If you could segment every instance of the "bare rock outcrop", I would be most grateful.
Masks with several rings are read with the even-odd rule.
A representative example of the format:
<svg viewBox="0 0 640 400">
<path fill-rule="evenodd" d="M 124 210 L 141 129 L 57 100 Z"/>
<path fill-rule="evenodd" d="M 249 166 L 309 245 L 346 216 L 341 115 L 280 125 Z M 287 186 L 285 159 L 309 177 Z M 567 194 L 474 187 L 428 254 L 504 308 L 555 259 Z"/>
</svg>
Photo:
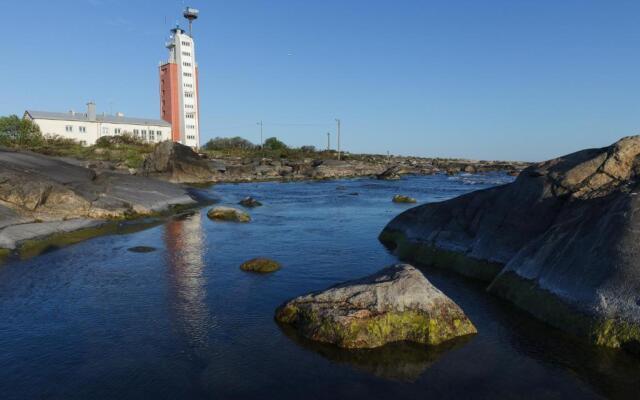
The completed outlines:
<svg viewBox="0 0 640 400">
<path fill-rule="evenodd" d="M 431 345 L 436 345 L 458 337 L 476 333 L 476 329 L 459 306 L 431 284 L 418 269 L 406 264 L 399 264 L 384 269 L 373 275 L 360 279 L 339 284 L 324 291 L 298 297 L 287 302 L 276 310 L 276 321 L 293 326 L 306 338 L 321 342 L 332 343 L 345 348 L 371 348 L 378 347 L 390 342 L 408 341 Z"/>
<path fill-rule="evenodd" d="M 640 169 L 640 136 L 625 138 L 606 148 L 584 150 L 532 166 L 524 170 L 513 183 L 472 193 L 443 202 L 423 205 L 404 212 L 391 221 L 380 235 L 381 241 L 393 248 L 401 257 L 455 270 L 463 274 L 486 280 L 491 292 L 503 297 L 548 323 L 606 346 L 636 349 L 640 347 L 640 227 L 639 173 Z"/>
<path fill-rule="evenodd" d="M 199 157 L 190 147 L 168 140 L 158 144 L 154 149 L 153 153 L 145 159 L 142 169 L 145 175 L 161 174 L 171 182 L 182 183 L 189 183 L 210 182 L 214 180 L 213 175 L 222 167 L 217 163 L 211 163 L 206 160 Z"/>
<path fill-rule="evenodd" d="M 43 236 L 61 231 L 67 232 L 77 227 L 94 224 L 67 222 L 75 220 L 120 218 L 151 214 L 168 210 L 171 206 L 195 204 L 195 200 L 186 189 L 168 182 L 111 171 L 97 173 L 93 170 L 69 163 L 59 159 L 29 152 L 19 152 L 0 149 L 0 238 L 2 243 L 12 243 L 12 248 L 21 240 Z"/>
</svg>

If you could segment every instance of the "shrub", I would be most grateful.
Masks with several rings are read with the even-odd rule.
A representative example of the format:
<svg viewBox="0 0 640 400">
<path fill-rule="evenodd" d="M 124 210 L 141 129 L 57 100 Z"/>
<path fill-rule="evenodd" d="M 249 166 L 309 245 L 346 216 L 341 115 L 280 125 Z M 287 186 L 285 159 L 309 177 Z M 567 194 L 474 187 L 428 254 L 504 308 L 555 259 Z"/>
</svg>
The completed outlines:
<svg viewBox="0 0 640 400">
<path fill-rule="evenodd" d="M 284 150 L 288 149 L 287 145 L 275 137 L 271 137 L 271 138 L 266 139 L 264 143 L 264 147 L 265 149 L 277 151 L 278 150 Z"/>
<path fill-rule="evenodd" d="M 251 150 L 258 147 L 251 142 L 243 138 L 236 136 L 237 137 L 225 138 L 217 137 L 208 141 L 203 147 L 207 150 Z"/>
</svg>

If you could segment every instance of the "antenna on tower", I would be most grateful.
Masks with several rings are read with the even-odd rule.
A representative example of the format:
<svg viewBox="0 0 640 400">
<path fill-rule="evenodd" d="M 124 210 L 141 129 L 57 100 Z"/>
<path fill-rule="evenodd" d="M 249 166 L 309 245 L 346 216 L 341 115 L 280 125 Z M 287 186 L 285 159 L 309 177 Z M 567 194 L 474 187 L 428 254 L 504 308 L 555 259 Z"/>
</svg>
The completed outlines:
<svg viewBox="0 0 640 400">
<path fill-rule="evenodd" d="M 199 14 L 199 10 L 191 7 L 186 7 L 184 11 L 183 15 L 189 22 L 189 35 L 192 36 L 192 22 L 197 19 Z"/>
</svg>

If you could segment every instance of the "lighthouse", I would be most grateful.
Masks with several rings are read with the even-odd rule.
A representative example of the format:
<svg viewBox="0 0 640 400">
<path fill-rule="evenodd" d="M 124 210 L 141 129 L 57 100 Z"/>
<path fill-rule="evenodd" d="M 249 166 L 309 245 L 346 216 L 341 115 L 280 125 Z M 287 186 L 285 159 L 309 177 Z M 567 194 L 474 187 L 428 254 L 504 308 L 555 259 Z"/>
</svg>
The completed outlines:
<svg viewBox="0 0 640 400">
<path fill-rule="evenodd" d="M 188 6 L 184 11 L 184 17 L 189 20 L 189 33 L 177 26 L 171 30 L 171 34 L 166 44 L 169 54 L 167 62 L 160 65 L 160 104 L 161 118 L 172 125 L 172 140 L 197 149 L 200 143 L 199 108 L 198 69 L 195 53 L 195 45 L 192 32 L 192 22 L 198 18 L 199 11 Z"/>
</svg>

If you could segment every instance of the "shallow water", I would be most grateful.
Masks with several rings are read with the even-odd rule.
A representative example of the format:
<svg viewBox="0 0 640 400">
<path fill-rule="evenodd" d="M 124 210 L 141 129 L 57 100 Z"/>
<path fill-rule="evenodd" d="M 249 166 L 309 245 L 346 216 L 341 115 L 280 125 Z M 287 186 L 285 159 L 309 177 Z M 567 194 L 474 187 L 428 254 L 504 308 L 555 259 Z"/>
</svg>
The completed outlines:
<svg viewBox="0 0 640 400">
<path fill-rule="evenodd" d="M 233 204 L 250 194 L 265 204 L 250 211 L 254 222 L 242 224 L 212 222 L 206 218 L 205 210 L 137 233 L 100 237 L 27 260 L 0 266 L 0 391 L 2 399 L 276 398 L 280 399 L 367 398 L 636 398 L 640 388 L 640 361 L 625 354 L 582 344 L 536 321 L 502 301 L 486 294 L 483 285 L 444 271 L 424 268 L 425 275 L 463 308 L 480 332 L 474 337 L 436 349 L 406 344 L 393 344 L 376 350 L 346 351 L 305 341 L 273 321 L 273 309 L 290 297 L 369 274 L 397 260 L 377 240 L 378 233 L 393 216 L 411 206 L 392 204 L 391 197 L 398 193 L 414 196 L 421 202 L 437 201 L 512 180 L 505 175 L 413 177 L 394 182 L 361 179 L 344 181 L 218 185 L 210 189 L 221 204 Z M 242 262 L 257 256 L 271 257 L 281 262 L 283 269 L 270 275 L 256 275 L 238 270 Z"/>
</svg>

